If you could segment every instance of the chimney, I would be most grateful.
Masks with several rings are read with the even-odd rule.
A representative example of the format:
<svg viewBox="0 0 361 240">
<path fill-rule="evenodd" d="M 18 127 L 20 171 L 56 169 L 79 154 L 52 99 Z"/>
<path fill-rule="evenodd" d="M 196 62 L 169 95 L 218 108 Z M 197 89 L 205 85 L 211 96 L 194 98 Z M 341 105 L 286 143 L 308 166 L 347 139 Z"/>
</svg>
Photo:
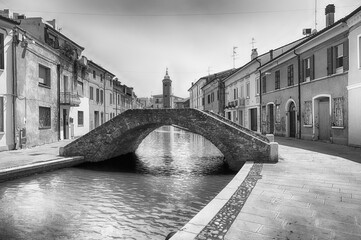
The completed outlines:
<svg viewBox="0 0 361 240">
<path fill-rule="evenodd" d="M 252 60 L 258 57 L 258 55 L 257 48 L 254 48 L 253 50 L 252 48 L 251 59 Z"/>
<path fill-rule="evenodd" d="M 53 20 L 49 21 L 45 21 L 53 27 L 53 28 L 57 30 L 56 21 L 54 18 Z"/>
<path fill-rule="evenodd" d="M 327 27 L 333 24 L 334 22 L 335 6 L 334 4 L 331 4 L 327 5 L 325 9 L 326 21 L 326 27 Z"/>
<path fill-rule="evenodd" d="M 274 59 L 273 58 L 273 50 L 272 48 L 269 52 L 270 56 L 270 60 Z"/>
</svg>

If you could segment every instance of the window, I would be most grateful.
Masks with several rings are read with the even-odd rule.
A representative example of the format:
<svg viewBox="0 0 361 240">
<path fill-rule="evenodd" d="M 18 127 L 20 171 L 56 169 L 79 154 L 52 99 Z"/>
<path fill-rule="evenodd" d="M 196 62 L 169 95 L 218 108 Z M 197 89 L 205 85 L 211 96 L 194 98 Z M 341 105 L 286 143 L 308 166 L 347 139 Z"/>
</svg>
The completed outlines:
<svg viewBox="0 0 361 240">
<path fill-rule="evenodd" d="M 96 102 L 99 103 L 99 89 L 96 89 Z"/>
<path fill-rule="evenodd" d="M 280 89 L 280 70 L 277 70 L 275 73 L 275 90 Z"/>
<path fill-rule="evenodd" d="M 241 89 L 240 97 L 243 99 L 244 97 L 244 87 L 242 84 Z"/>
<path fill-rule="evenodd" d="M 103 74 L 100 74 L 100 79 L 102 83 L 103 80 Z"/>
<path fill-rule="evenodd" d="M 109 101 L 110 105 L 112 105 L 113 99 L 112 93 L 110 93 L 110 103 Z"/>
<path fill-rule="evenodd" d="M 0 132 L 4 132 L 4 97 L 0 97 Z"/>
<path fill-rule="evenodd" d="M 336 69 L 343 67 L 343 44 L 341 44 L 335 47 L 336 57 Z"/>
<path fill-rule="evenodd" d="M 217 90 L 217 101 L 218 101 L 220 96 L 219 95 L 219 90 Z"/>
<path fill-rule="evenodd" d="M 212 96 L 208 95 L 207 97 L 208 101 L 208 105 L 210 103 L 211 99 L 210 97 Z"/>
<path fill-rule="evenodd" d="M 83 82 L 78 81 L 77 84 L 77 91 L 78 95 L 84 96 L 82 95 L 84 94 L 83 87 Z"/>
<path fill-rule="evenodd" d="M 357 42 L 358 46 L 358 67 L 361 68 L 361 35 L 359 35 L 357 40 L 358 44 Z"/>
<path fill-rule="evenodd" d="M 246 98 L 249 98 L 250 96 L 250 82 L 247 82 L 246 85 Z"/>
<path fill-rule="evenodd" d="M 211 95 L 211 102 L 214 102 L 214 92 L 212 92 Z"/>
<path fill-rule="evenodd" d="M 303 75 L 302 82 L 309 82 L 309 81 L 314 79 L 314 55 L 311 55 L 313 56 L 307 58 L 303 60 Z"/>
<path fill-rule="evenodd" d="M 46 129 L 51 128 L 51 109 L 48 107 L 39 107 L 39 129 Z"/>
<path fill-rule="evenodd" d="M 0 69 L 4 69 L 4 51 L 5 53 L 4 48 L 4 35 L 2 34 L 0 34 Z"/>
<path fill-rule="evenodd" d="M 255 88 L 256 95 L 259 95 L 260 91 L 260 79 L 258 76 L 256 79 L 256 90 Z"/>
<path fill-rule="evenodd" d="M 94 95 L 93 97 L 94 93 L 93 94 L 94 90 L 93 87 L 90 87 L 90 100 L 94 100 Z"/>
<path fill-rule="evenodd" d="M 262 93 L 266 93 L 266 76 L 263 76 L 262 81 Z"/>
<path fill-rule="evenodd" d="M 44 66 L 39 64 L 39 85 L 50 87 L 50 68 Z"/>
<path fill-rule="evenodd" d="M 290 86 L 294 85 L 294 70 L 293 65 L 290 65 L 289 67 L 288 65 L 287 72 L 288 86 Z"/>
<path fill-rule="evenodd" d="M 276 117 L 275 121 L 276 123 L 280 123 L 281 121 L 281 115 L 280 106 L 278 103 L 276 106 L 276 110 L 275 108 L 276 112 Z"/>
<path fill-rule="evenodd" d="M 83 126 L 84 124 L 84 112 L 82 111 L 78 111 L 78 126 Z"/>
<path fill-rule="evenodd" d="M 96 77 L 96 73 L 94 69 L 93 71 L 93 79 L 97 78 Z"/>
<path fill-rule="evenodd" d="M 303 117 L 304 119 L 304 125 L 312 125 L 312 101 L 305 101 Z"/>
<path fill-rule="evenodd" d="M 327 74 L 330 75 L 348 70 L 349 66 L 348 61 L 348 40 L 345 40 L 344 42 L 338 45 L 331 47 L 330 46 L 327 50 Z"/>
<path fill-rule="evenodd" d="M 340 98 L 335 98 L 333 99 L 334 103 L 333 112 L 333 117 L 332 126 L 335 127 L 342 127 L 344 126 L 343 115 L 344 115 L 343 110 L 343 104 L 344 100 L 343 97 L 338 97 Z"/>
<path fill-rule="evenodd" d="M 237 99 L 237 92 L 236 94 L 237 91 L 235 87 L 234 92 L 234 98 L 232 99 Z"/>
<path fill-rule="evenodd" d="M 104 98 L 104 94 L 103 90 L 100 90 L 100 103 L 103 104 Z"/>
<path fill-rule="evenodd" d="M 117 102 L 119 106 L 120 104 L 120 96 L 121 95 L 117 94 Z"/>
</svg>

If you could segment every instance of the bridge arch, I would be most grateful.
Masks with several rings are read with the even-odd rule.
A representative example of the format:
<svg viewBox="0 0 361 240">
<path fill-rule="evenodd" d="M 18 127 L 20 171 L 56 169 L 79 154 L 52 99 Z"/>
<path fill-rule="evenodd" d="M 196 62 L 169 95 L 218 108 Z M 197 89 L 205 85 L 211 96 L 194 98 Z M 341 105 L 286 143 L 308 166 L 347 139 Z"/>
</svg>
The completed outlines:
<svg viewBox="0 0 361 240">
<path fill-rule="evenodd" d="M 64 147 L 62 151 L 62 155 L 67 156 L 83 156 L 88 161 L 101 161 L 115 157 L 135 151 L 146 136 L 153 131 L 158 128 L 165 125 L 176 125 L 186 129 L 191 132 L 203 136 L 219 149 L 231 169 L 236 170 L 240 169 L 245 161 L 268 162 L 277 162 L 276 158 L 271 156 L 271 149 L 270 144 L 264 136 L 243 128 L 217 116 L 194 109 L 136 109 L 129 110 L 119 115 L 97 128 Z"/>
</svg>

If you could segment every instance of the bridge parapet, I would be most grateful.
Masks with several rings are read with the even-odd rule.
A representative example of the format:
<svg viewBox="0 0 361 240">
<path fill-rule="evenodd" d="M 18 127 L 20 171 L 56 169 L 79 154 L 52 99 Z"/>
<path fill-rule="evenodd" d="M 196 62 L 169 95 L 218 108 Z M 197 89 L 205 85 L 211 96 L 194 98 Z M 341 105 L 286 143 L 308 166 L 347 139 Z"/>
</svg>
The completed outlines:
<svg viewBox="0 0 361 240">
<path fill-rule="evenodd" d="M 267 139 L 267 137 L 263 135 L 253 131 L 238 124 L 222 116 L 210 111 L 204 111 L 207 113 L 219 119 L 220 120 L 232 125 L 240 129 L 241 131 L 246 132 L 249 134 L 250 134 L 263 140 L 263 141 L 270 142 L 268 137 Z"/>
<path fill-rule="evenodd" d="M 221 119 L 209 114 L 196 109 L 134 109 L 126 111 L 64 147 L 62 151 L 64 156 L 84 156 L 85 160 L 90 161 L 100 161 L 112 158 L 126 153 L 135 152 L 142 140 L 151 132 L 157 128 L 166 125 L 176 125 L 187 129 L 191 132 L 201 135 L 214 144 L 222 153 L 230 168 L 234 170 L 239 170 L 246 161 L 263 162 L 278 162 L 278 157 L 271 153 L 271 145 L 267 139 L 252 132 Z"/>
</svg>

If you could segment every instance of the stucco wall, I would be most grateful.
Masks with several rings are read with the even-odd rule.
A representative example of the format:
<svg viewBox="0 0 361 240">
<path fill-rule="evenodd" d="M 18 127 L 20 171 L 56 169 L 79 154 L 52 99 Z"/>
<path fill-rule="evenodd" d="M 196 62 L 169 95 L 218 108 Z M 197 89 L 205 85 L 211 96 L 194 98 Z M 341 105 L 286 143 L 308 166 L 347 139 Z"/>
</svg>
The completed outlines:
<svg viewBox="0 0 361 240">
<path fill-rule="evenodd" d="M 344 114 L 344 128 L 341 129 L 331 128 L 331 122 L 329 126 L 331 139 L 330 140 L 336 143 L 343 144 L 347 144 L 348 132 L 347 134 L 348 124 L 348 99 L 346 86 L 347 84 L 347 73 L 340 74 L 336 74 L 330 77 L 301 84 L 301 124 L 302 138 L 309 139 L 318 140 L 317 136 L 314 135 L 318 127 L 316 123 L 311 126 L 306 126 L 303 124 L 305 108 L 304 101 L 313 101 L 314 98 L 325 96 L 330 96 L 329 100 L 331 105 L 330 117 L 330 121 L 332 121 L 334 104 L 333 99 L 339 97 L 344 97 L 344 102 L 343 106 Z M 314 113 L 313 118 L 315 119 L 318 113 Z M 315 106 L 314 103 L 312 107 L 314 110 Z"/>
<path fill-rule="evenodd" d="M 0 97 L 3 97 L 4 103 L 3 101 L 4 127 L 4 131 L 0 133 L 0 151 L 12 149 L 14 147 L 13 128 L 13 113 L 12 108 L 13 104 L 12 89 L 12 82 L 13 78 L 12 69 L 12 51 L 11 47 L 12 45 L 12 36 L 5 34 L 7 32 L 0 28 L 0 32 L 4 35 L 4 69 L 0 71 Z M 12 34 L 12 31 L 9 30 L 9 33 Z"/>
<path fill-rule="evenodd" d="M 25 128 L 26 130 L 26 146 L 33 146 L 58 141 L 58 89 L 57 80 L 58 76 L 57 69 L 57 56 L 52 50 L 37 44 L 29 44 L 26 46 L 19 44 L 17 48 L 17 72 L 18 94 L 16 107 L 17 111 L 17 135 L 19 130 Z M 39 129 L 39 107 L 49 107 L 51 110 L 51 128 Z M 39 85 L 39 64 L 48 67 L 50 70 L 50 87 L 46 87 Z"/>
<path fill-rule="evenodd" d="M 361 26 L 359 22 L 358 25 L 353 26 L 350 30 L 349 37 L 349 63 L 348 86 L 348 100 L 349 112 L 348 118 L 349 122 L 348 131 L 349 141 L 349 145 L 361 146 L 361 110 L 360 112 L 361 95 L 361 49 L 358 45 L 361 37 Z"/>
</svg>

